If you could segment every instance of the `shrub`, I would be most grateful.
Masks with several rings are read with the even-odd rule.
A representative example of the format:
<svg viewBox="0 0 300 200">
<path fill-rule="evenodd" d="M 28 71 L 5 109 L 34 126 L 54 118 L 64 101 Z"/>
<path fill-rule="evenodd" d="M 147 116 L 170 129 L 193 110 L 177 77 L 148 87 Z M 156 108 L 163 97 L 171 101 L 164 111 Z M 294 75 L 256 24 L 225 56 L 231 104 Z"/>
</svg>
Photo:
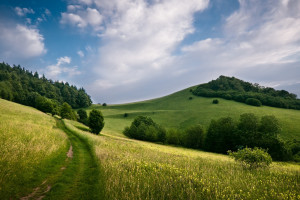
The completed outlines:
<svg viewBox="0 0 300 200">
<path fill-rule="evenodd" d="M 268 154 L 266 150 L 256 147 L 254 149 L 245 147 L 247 148 L 245 148 L 236 152 L 234 152 L 228 151 L 229 156 L 235 159 L 235 161 L 237 161 L 241 163 L 243 167 L 247 168 L 252 169 L 267 167 L 272 163 L 272 159 L 270 155 Z"/>
<path fill-rule="evenodd" d="M 128 113 L 124 113 L 124 118 L 128 117 Z"/>
<path fill-rule="evenodd" d="M 80 108 L 77 112 L 77 113 L 79 117 L 78 121 L 86 125 L 88 125 L 88 119 L 87 112 L 85 110 L 81 109 Z"/>
<path fill-rule="evenodd" d="M 192 100 L 193 98 L 194 97 L 189 97 L 189 100 Z"/>
<path fill-rule="evenodd" d="M 62 118 L 64 118 L 73 120 L 75 119 L 76 121 L 76 117 L 73 111 L 71 106 L 68 103 L 64 102 L 61 107 L 61 111 L 60 113 Z"/>
<path fill-rule="evenodd" d="M 194 125 L 186 130 L 185 135 L 184 145 L 187 147 L 192 148 L 198 149 L 203 147 L 204 141 L 204 130 L 202 126 L 200 125 Z"/>
<path fill-rule="evenodd" d="M 217 99 L 215 99 L 211 102 L 214 104 L 218 104 L 219 102 L 219 100 Z"/>
<path fill-rule="evenodd" d="M 90 113 L 90 115 L 88 121 L 90 123 L 88 123 L 92 133 L 94 133 L 98 135 L 103 128 L 104 126 L 104 119 L 102 113 L 98 110 L 93 109 Z"/>
<path fill-rule="evenodd" d="M 166 130 L 162 127 L 155 123 L 150 117 L 139 116 L 135 118 L 130 127 L 126 127 L 123 132 L 123 134 L 131 138 L 155 142 L 160 142 L 165 143 L 166 139 Z"/>
<path fill-rule="evenodd" d="M 260 100 L 253 98 L 248 98 L 245 103 L 249 105 L 257 106 L 258 107 L 262 106 L 262 104 Z"/>
<path fill-rule="evenodd" d="M 107 106 L 107 104 L 105 103 L 103 103 L 102 106 Z"/>
</svg>

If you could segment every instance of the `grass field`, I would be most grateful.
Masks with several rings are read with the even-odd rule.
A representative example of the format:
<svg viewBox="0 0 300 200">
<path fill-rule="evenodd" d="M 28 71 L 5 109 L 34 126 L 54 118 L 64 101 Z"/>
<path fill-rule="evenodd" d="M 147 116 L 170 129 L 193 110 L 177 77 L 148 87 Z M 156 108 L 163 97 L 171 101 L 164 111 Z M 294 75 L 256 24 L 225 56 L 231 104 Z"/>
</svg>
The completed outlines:
<svg viewBox="0 0 300 200">
<path fill-rule="evenodd" d="M 278 118 L 281 126 L 280 136 L 284 139 L 300 139 L 300 110 L 295 110 L 283 109 L 264 106 L 260 107 L 255 107 L 240 103 L 219 98 L 219 104 L 212 104 L 213 98 L 196 97 L 191 94 L 188 89 L 167 96 L 152 100 L 127 104 L 117 105 L 110 105 L 106 107 L 95 105 L 88 108 L 87 111 L 94 109 L 99 109 L 103 112 L 105 119 L 105 126 L 104 131 L 111 134 L 122 136 L 122 132 L 125 126 L 130 125 L 134 118 L 139 115 L 150 116 L 153 120 L 167 128 L 173 128 L 184 129 L 192 125 L 201 124 L 207 129 L 211 120 L 229 116 L 238 121 L 240 115 L 244 113 L 253 113 L 258 116 L 269 115 L 273 115 Z M 128 113 L 128 117 L 124 118 L 124 113 Z M 193 99 L 189 101 L 189 97 L 193 97 Z"/>
<path fill-rule="evenodd" d="M 17 199 L 32 192 L 32 189 L 44 181 L 49 174 L 58 169 L 60 163 L 64 161 L 69 144 L 65 133 L 56 127 L 56 123 L 53 118 L 35 109 L 0 99 L 0 199 Z"/>
<path fill-rule="evenodd" d="M 273 163 L 269 170 L 246 170 L 227 156 L 176 147 L 167 146 L 139 141 L 108 134 L 104 131 L 104 135 L 98 136 L 82 131 L 85 127 L 77 122 L 71 121 L 66 121 L 67 127 L 75 131 L 80 135 L 87 138 L 94 149 L 103 173 L 105 177 L 105 187 L 106 199 L 112 200 L 117 199 L 202 199 L 300 199 L 300 166 L 286 163 Z"/>
</svg>

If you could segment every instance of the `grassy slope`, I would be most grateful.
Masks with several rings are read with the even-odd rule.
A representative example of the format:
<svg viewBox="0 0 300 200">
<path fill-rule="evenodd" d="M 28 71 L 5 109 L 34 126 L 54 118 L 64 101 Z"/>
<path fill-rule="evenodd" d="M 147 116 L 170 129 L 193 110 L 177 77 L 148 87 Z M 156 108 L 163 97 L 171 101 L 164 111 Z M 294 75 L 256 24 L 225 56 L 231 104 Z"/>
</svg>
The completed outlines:
<svg viewBox="0 0 300 200">
<path fill-rule="evenodd" d="M 168 96 L 152 100 L 141 102 L 119 105 L 113 105 L 106 107 L 95 105 L 87 109 L 89 110 L 93 108 L 101 109 L 105 117 L 105 126 L 104 130 L 105 132 L 121 136 L 124 127 L 130 125 L 134 117 L 138 115 L 144 115 L 151 116 L 155 121 L 168 128 L 187 128 L 187 127 L 198 123 L 203 125 L 207 128 L 211 120 L 220 118 L 230 116 L 237 120 L 241 114 L 250 112 L 259 116 L 268 115 L 275 115 L 279 120 L 282 128 L 281 135 L 283 139 L 291 139 L 293 138 L 300 139 L 300 110 L 292 110 L 269 107 L 265 106 L 261 107 L 256 107 L 232 101 L 221 99 L 219 104 L 212 104 L 213 98 L 196 97 L 191 94 L 188 89 L 186 89 Z M 124 112 L 129 114 L 128 118 L 123 118 Z M 187 100 L 191 95 L 193 100 Z"/>
<path fill-rule="evenodd" d="M 65 126 L 66 122 L 58 121 L 58 127 L 65 131 L 69 138 L 73 151 L 73 156 L 65 166 L 65 170 L 58 174 L 52 177 L 52 187 L 49 193 L 48 192 L 45 199 L 92 199 L 96 200 L 99 199 L 103 199 L 103 191 L 102 180 L 100 176 L 100 169 L 97 161 L 95 157 L 92 145 L 90 145 L 87 139 L 77 134 L 71 129 L 73 127 Z"/>
<path fill-rule="evenodd" d="M 67 126 L 72 128 L 78 134 L 87 138 L 93 143 L 96 155 L 101 164 L 103 173 L 105 177 L 105 183 L 106 199 L 112 200 L 115 199 L 167 199 L 256 199 L 300 199 L 300 192 L 299 188 L 300 180 L 300 166 L 286 163 L 273 163 L 269 170 L 246 170 L 225 155 L 203 152 L 195 150 L 167 146 L 140 141 L 125 138 L 108 134 L 104 130 L 104 135 L 97 136 L 81 130 L 87 128 L 77 122 L 67 121 Z"/>
<path fill-rule="evenodd" d="M 64 162 L 68 146 L 67 138 L 64 132 L 59 129 L 57 129 L 55 120 L 51 117 L 35 109 L 0 99 L 0 199 L 15 199 L 24 195 L 31 193 L 33 188 L 37 186 L 47 178 L 49 174 L 56 170 L 59 170 L 61 162 Z"/>
</svg>

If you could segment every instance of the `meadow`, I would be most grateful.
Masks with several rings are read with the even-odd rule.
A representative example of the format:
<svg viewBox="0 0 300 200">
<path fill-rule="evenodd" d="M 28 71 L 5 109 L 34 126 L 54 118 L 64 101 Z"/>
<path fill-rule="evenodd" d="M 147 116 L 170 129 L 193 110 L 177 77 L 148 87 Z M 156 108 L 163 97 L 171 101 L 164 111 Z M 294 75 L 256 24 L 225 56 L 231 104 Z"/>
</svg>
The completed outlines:
<svg viewBox="0 0 300 200">
<path fill-rule="evenodd" d="M 100 105 L 93 105 L 86 110 L 89 111 L 92 109 L 100 109 L 105 117 L 105 124 L 104 131 L 107 133 L 120 136 L 123 136 L 122 132 L 127 125 L 128 127 L 135 117 L 139 115 L 149 116 L 156 122 L 167 128 L 184 129 L 196 124 L 201 124 L 207 129 L 211 120 L 229 116 L 238 121 L 240 115 L 244 113 L 252 113 L 260 117 L 266 115 L 274 115 L 279 121 L 281 127 L 280 136 L 284 139 L 300 139 L 300 125 L 299 121 L 300 117 L 300 110 L 283 109 L 265 106 L 259 107 L 251 106 L 233 101 L 217 98 L 219 100 L 219 104 L 212 104 L 213 98 L 198 97 L 191 94 L 190 88 L 189 88 L 164 97 L 146 101 L 126 104 L 102 106 Z M 127 113 L 128 117 L 124 117 L 125 113 Z M 193 99 L 189 100 L 190 96 Z"/>
<path fill-rule="evenodd" d="M 46 179 L 47 176 L 54 171 L 59 169 L 59 164 L 64 161 L 69 144 L 65 133 L 56 127 L 56 123 L 54 118 L 33 108 L 20 105 L 15 103 L 0 99 L 0 183 L 0 199 L 17 199 L 32 192 L 32 189 L 37 186 Z"/>
<path fill-rule="evenodd" d="M 300 199 L 300 166 L 296 164 L 282 163 L 274 162 L 269 169 L 250 170 L 246 170 L 227 156 L 223 155 L 176 147 L 162 145 L 134 140 L 108 134 L 104 131 L 100 136 L 93 135 L 83 130 L 88 128 L 77 122 L 65 120 L 67 128 L 88 139 L 91 146 L 93 146 L 95 153 L 104 175 L 106 199 Z"/>
</svg>

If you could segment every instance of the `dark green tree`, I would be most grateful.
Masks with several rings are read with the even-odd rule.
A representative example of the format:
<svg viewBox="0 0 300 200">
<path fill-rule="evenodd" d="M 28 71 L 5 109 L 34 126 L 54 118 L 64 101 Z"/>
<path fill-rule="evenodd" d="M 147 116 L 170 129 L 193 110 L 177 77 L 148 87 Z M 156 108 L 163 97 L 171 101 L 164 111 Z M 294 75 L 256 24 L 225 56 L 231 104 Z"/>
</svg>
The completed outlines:
<svg viewBox="0 0 300 200">
<path fill-rule="evenodd" d="M 66 103 L 63 103 L 61 107 L 61 110 L 60 114 L 62 118 L 71 119 L 71 120 L 75 120 L 76 118 L 71 106 L 69 104 L 65 102 Z"/>
<path fill-rule="evenodd" d="M 192 148 L 199 149 L 203 147 L 205 135 L 204 134 L 204 130 L 202 126 L 200 125 L 195 125 L 189 128 L 185 131 L 185 139 L 184 143 L 186 147 Z"/>
<path fill-rule="evenodd" d="M 101 111 L 93 109 L 90 113 L 88 120 L 88 123 L 92 133 L 99 135 L 98 134 L 100 133 L 104 126 L 104 118 L 101 112 Z"/>
<path fill-rule="evenodd" d="M 79 119 L 78 117 L 78 121 L 86 125 L 88 125 L 88 116 L 86 111 L 82 109 L 79 109 L 77 112 Z"/>
</svg>

